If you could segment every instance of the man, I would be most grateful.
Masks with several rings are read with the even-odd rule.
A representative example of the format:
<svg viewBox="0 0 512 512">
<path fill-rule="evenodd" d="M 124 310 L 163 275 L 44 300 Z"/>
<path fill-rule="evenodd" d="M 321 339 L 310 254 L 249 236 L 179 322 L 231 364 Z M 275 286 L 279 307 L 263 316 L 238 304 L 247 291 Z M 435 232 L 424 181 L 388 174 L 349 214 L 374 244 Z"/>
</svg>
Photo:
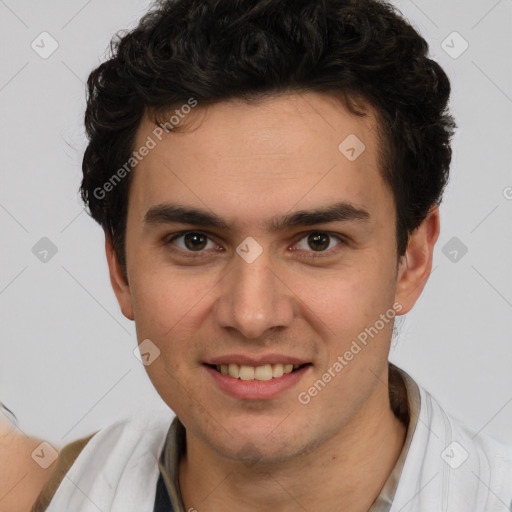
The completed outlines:
<svg viewBox="0 0 512 512">
<path fill-rule="evenodd" d="M 82 196 L 104 231 L 111 282 L 124 316 L 134 320 L 142 358 L 155 388 L 177 417 L 138 418 L 115 425 L 63 450 L 68 460 L 61 463 L 33 510 L 242 511 L 491 511 L 512 510 L 512 450 L 450 418 L 430 395 L 401 370 L 387 363 L 395 316 L 410 312 L 428 280 L 439 229 L 439 203 L 448 178 L 454 122 L 446 109 L 451 86 L 441 67 L 427 57 L 428 44 L 390 5 L 374 0 L 177 0 L 160 2 L 134 29 L 115 42 L 112 57 L 91 73 L 85 120 L 89 141 L 83 162 Z"/>
</svg>

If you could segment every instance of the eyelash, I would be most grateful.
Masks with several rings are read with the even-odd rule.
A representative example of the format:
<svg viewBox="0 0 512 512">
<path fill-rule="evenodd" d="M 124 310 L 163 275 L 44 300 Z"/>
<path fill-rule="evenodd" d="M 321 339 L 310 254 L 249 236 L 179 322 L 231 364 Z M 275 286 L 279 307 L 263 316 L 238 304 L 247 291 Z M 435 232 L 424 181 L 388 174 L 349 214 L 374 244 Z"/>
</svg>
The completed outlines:
<svg viewBox="0 0 512 512">
<path fill-rule="evenodd" d="M 311 251 L 306 251 L 310 255 L 301 255 L 301 258 L 307 260 L 314 260 L 324 258 L 332 255 L 333 251 L 336 251 L 336 247 L 347 245 L 347 242 L 345 238 L 338 234 L 317 230 L 314 230 L 301 234 L 301 237 L 293 244 L 295 245 L 312 234 L 321 234 L 326 235 L 339 241 L 339 244 L 333 248 L 319 252 Z M 208 234 L 201 231 L 189 230 L 187 231 L 183 231 L 175 234 L 170 238 L 165 239 L 165 245 L 170 246 L 172 252 L 178 252 L 188 258 L 194 259 L 197 258 L 204 258 L 204 250 L 194 252 L 187 250 L 173 247 L 172 242 L 179 238 L 191 233 L 203 235 L 204 236 L 211 240 Z M 304 251 L 302 250 L 292 249 L 295 251 Z"/>
</svg>

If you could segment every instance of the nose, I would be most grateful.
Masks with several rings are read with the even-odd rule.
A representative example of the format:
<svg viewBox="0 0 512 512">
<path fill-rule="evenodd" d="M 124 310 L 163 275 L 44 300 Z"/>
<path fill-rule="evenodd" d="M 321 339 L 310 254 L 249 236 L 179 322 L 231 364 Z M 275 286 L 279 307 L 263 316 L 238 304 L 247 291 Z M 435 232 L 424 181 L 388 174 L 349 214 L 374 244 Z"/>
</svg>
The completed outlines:
<svg viewBox="0 0 512 512">
<path fill-rule="evenodd" d="M 280 276 L 277 265 L 272 268 L 270 259 L 265 251 L 256 260 L 249 263 L 239 256 L 235 255 L 232 269 L 220 285 L 220 295 L 216 303 L 215 312 L 216 321 L 222 328 L 234 328 L 247 339 L 262 339 L 267 331 L 272 332 L 277 328 L 282 328 L 290 326 L 295 312 L 293 294 L 285 282 L 284 276 Z"/>
</svg>

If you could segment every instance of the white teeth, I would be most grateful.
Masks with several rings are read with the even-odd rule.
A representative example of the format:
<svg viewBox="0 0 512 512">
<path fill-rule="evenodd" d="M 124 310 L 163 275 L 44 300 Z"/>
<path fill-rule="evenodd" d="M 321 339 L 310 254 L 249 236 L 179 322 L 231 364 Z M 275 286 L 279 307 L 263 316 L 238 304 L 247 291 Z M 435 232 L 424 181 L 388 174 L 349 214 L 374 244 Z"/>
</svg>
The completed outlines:
<svg viewBox="0 0 512 512">
<path fill-rule="evenodd" d="M 272 367 L 269 363 L 265 365 L 256 367 L 254 374 L 254 377 L 256 380 L 265 381 L 271 380 L 273 376 L 272 373 Z"/>
<path fill-rule="evenodd" d="M 229 364 L 228 369 L 228 375 L 234 378 L 239 378 L 239 366 L 236 364 Z"/>
<path fill-rule="evenodd" d="M 295 369 L 299 368 L 301 365 L 287 364 L 267 364 L 255 367 L 244 365 L 232 364 L 227 365 L 223 364 L 216 366 L 217 371 L 224 375 L 228 375 L 233 378 L 247 381 L 252 380 L 267 381 L 273 378 L 280 378 L 285 374 L 289 374 Z"/>
<path fill-rule="evenodd" d="M 275 364 L 273 365 L 272 366 L 272 375 L 274 378 L 278 378 L 283 376 L 284 372 L 284 369 L 282 364 Z"/>
<path fill-rule="evenodd" d="M 250 366 L 242 365 L 240 367 L 239 374 L 239 378 L 242 380 L 254 380 L 255 378 L 255 368 Z"/>
</svg>

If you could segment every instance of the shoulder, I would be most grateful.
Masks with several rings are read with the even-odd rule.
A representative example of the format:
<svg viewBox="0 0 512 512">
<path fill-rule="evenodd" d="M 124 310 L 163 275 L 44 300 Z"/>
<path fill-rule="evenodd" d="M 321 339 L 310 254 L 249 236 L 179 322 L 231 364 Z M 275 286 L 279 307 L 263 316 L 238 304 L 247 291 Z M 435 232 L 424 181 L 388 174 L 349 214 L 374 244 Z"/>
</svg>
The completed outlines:
<svg viewBox="0 0 512 512">
<path fill-rule="evenodd" d="M 512 443 L 507 443 L 496 439 L 481 429 L 477 429 L 444 410 L 437 400 L 428 393 L 424 391 L 423 398 L 430 412 L 424 416 L 431 421 L 432 427 L 442 432 L 441 437 L 446 444 L 441 454 L 443 460 L 453 471 L 469 463 L 473 473 L 490 484 L 501 487 L 503 485 L 507 486 L 512 495 Z"/>
<path fill-rule="evenodd" d="M 36 463 L 34 456 L 40 446 L 41 440 L 25 436 L 14 427 L 0 420 L 0 510 L 8 510 L 12 512 L 27 512 L 47 480 L 50 473 L 55 465 L 55 461 L 49 466 L 44 467 Z"/>
<path fill-rule="evenodd" d="M 57 463 L 32 507 L 31 512 L 41 512 L 46 510 L 54 495 L 68 471 L 92 437 L 93 435 L 80 439 L 65 446 L 60 452 Z"/>
<path fill-rule="evenodd" d="M 42 512 L 46 510 L 56 510 L 73 505 L 83 500 L 83 492 L 99 507 L 103 503 L 108 510 L 113 494 L 123 489 L 121 493 L 129 499 L 130 492 L 137 493 L 137 485 L 132 484 L 140 480 L 140 486 L 152 479 L 154 473 L 158 473 L 157 461 L 172 419 L 172 412 L 167 413 L 139 414 L 113 424 L 88 437 L 67 445 L 63 450 L 57 466 L 34 506 L 31 512 Z M 76 509 L 81 510 L 77 504 Z"/>
<path fill-rule="evenodd" d="M 466 458 L 466 454 L 463 450 L 467 451 L 467 458 L 471 456 L 478 457 L 482 464 L 487 461 L 490 468 L 497 468 L 506 471 L 511 475 L 511 486 L 512 484 L 512 444 L 503 442 L 496 439 L 482 430 L 478 430 L 445 410 L 431 394 L 422 389 L 421 393 L 423 405 L 423 416 L 428 421 L 432 428 L 436 428 L 441 434 L 441 438 L 453 443 L 454 455 L 459 450 L 461 458 Z M 449 450 L 442 456 L 448 458 L 453 454 Z"/>
<path fill-rule="evenodd" d="M 482 431 L 478 431 L 444 410 L 438 401 L 426 390 L 418 386 L 420 402 L 418 418 L 396 496 L 397 505 L 406 506 L 403 512 L 410 510 L 418 511 L 440 509 L 438 510 L 485 512 L 506 504 L 509 511 L 512 501 L 512 445 L 500 442 Z"/>
</svg>

